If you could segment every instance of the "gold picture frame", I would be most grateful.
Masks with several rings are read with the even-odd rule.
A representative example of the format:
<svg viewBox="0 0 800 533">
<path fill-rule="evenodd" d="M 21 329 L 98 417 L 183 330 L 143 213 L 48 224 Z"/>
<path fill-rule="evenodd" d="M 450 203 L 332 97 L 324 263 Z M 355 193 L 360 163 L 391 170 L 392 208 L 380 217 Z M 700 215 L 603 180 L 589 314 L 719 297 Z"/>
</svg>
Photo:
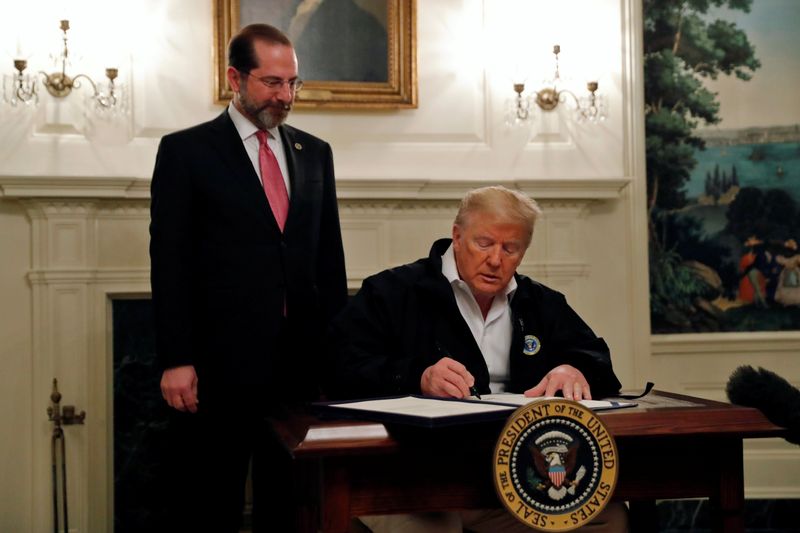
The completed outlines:
<svg viewBox="0 0 800 533">
<path fill-rule="evenodd" d="M 385 81 L 337 80 L 306 79 L 303 74 L 303 61 L 300 62 L 301 77 L 304 77 L 304 86 L 298 93 L 295 104 L 297 108 L 372 109 L 417 108 L 416 47 L 416 0 L 386 0 L 385 12 L 386 50 Z M 215 103 L 227 104 L 233 96 L 226 77 L 227 59 L 227 45 L 232 35 L 242 27 L 241 15 L 243 6 L 249 11 L 268 12 L 272 7 L 269 0 L 213 0 L 214 12 L 214 51 L 213 58 Z M 359 50 L 370 50 L 369 43 L 363 43 Z M 327 43 L 326 47 L 334 47 L 337 43 Z M 270 19 L 257 21 L 271 23 Z M 301 40 L 295 39 L 295 48 Z M 348 28 L 339 28 L 341 32 Z"/>
</svg>

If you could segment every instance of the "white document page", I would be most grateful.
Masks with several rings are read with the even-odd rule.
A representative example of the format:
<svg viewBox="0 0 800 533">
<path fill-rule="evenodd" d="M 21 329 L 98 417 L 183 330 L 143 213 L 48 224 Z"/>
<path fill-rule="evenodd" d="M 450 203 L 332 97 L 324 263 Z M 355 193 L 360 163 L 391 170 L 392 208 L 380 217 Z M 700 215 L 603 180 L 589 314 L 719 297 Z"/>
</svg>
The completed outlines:
<svg viewBox="0 0 800 533">
<path fill-rule="evenodd" d="M 521 406 L 536 401 L 551 399 L 564 399 L 556 397 L 527 397 L 522 394 L 500 393 L 495 394 L 485 394 L 481 395 L 481 401 L 496 402 Z M 620 401 L 614 400 L 581 400 L 578 402 L 585 407 L 592 410 L 603 410 L 637 406 L 635 402 Z"/>
<path fill-rule="evenodd" d="M 349 425 L 329 427 L 320 427 L 310 426 L 304 439 L 306 442 L 315 441 L 346 440 L 365 439 L 373 439 L 388 438 L 388 432 L 383 424 L 369 424 L 365 425 Z"/>
<path fill-rule="evenodd" d="M 337 408 L 371 411 L 382 413 L 389 413 L 429 418 L 438 418 L 450 416 L 464 415 L 500 411 L 508 411 L 509 407 L 490 403 L 454 401 L 450 401 L 434 398 L 421 398 L 410 396 L 405 397 L 362 401 L 336 404 Z"/>
</svg>

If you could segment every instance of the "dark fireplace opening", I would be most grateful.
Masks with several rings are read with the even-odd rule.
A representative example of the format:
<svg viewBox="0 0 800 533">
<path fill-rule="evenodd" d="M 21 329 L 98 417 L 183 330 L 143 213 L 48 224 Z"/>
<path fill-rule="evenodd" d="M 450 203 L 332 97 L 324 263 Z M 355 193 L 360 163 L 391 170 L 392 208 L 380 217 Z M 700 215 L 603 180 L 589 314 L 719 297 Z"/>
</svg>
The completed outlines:
<svg viewBox="0 0 800 533">
<path fill-rule="evenodd" d="M 170 498 L 170 492 L 180 488 L 180 479 L 173 484 L 163 482 L 162 472 L 165 467 L 167 440 L 168 407 L 160 393 L 161 373 L 156 362 L 155 339 L 152 300 L 148 298 L 134 299 L 112 299 L 113 355 L 114 496 L 114 533 L 135 533 L 160 530 Z M 252 503 L 252 490 L 249 483 L 246 489 L 242 531 L 247 531 L 251 523 Z"/>
<path fill-rule="evenodd" d="M 158 474 L 164 465 L 167 419 L 167 407 L 160 394 L 160 374 L 156 362 L 152 301 L 148 299 L 113 299 L 112 303 L 113 351 L 114 498 L 114 529 L 116 533 L 155 531 L 163 519 L 165 507 L 169 501 L 167 484 L 160 483 Z"/>
</svg>

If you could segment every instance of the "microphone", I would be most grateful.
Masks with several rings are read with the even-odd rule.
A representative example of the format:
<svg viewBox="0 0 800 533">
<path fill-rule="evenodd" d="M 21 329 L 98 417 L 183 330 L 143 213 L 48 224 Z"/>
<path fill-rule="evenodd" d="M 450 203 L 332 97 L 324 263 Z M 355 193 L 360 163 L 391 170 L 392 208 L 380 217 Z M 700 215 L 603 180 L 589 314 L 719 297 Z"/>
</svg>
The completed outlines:
<svg viewBox="0 0 800 533">
<path fill-rule="evenodd" d="M 731 403 L 758 408 L 773 423 L 788 429 L 788 434 L 784 437 L 789 443 L 800 444 L 800 391 L 786 380 L 773 372 L 760 367 L 756 370 L 752 366 L 746 365 L 737 368 L 730 377 L 726 389 L 727 395 Z"/>
</svg>

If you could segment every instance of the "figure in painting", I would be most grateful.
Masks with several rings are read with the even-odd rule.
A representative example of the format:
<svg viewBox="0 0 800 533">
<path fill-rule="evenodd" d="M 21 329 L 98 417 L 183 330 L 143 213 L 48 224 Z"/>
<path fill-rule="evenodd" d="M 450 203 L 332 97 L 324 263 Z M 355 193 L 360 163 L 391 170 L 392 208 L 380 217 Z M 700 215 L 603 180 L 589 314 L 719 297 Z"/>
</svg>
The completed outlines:
<svg viewBox="0 0 800 533">
<path fill-rule="evenodd" d="M 787 255 L 778 255 L 775 261 L 783 267 L 779 277 L 775 297 L 775 301 L 785 306 L 800 305 L 800 256 L 797 252 L 798 246 L 794 239 L 789 239 L 783 244 Z"/>
<path fill-rule="evenodd" d="M 309 79 L 332 81 L 367 82 L 388 82 L 388 39 L 385 10 L 387 2 L 379 0 L 305 0 L 300 3 L 287 31 L 291 39 L 297 43 L 297 54 Z"/>
<path fill-rule="evenodd" d="M 766 298 L 768 305 L 773 305 L 775 302 L 776 293 L 779 285 L 779 279 L 782 267 L 777 261 L 777 256 L 783 253 L 784 243 L 772 241 L 767 249 L 766 246 L 761 257 L 757 259 L 757 268 L 761 271 L 765 278 Z"/>
<path fill-rule="evenodd" d="M 768 252 L 764 251 L 763 241 L 754 235 L 746 240 L 744 244 L 747 250 L 742 256 L 740 260 L 739 267 L 741 274 L 739 284 L 739 300 L 748 304 L 755 304 L 760 307 L 767 308 L 766 291 L 767 282 L 764 272 L 769 260 L 767 256 Z"/>
<path fill-rule="evenodd" d="M 370 83 L 389 83 L 389 64 L 388 3 L 384 0 L 240 0 L 240 25 L 266 22 L 283 30 L 292 42 L 296 43 L 296 52 L 302 69 L 301 76 L 307 80 Z"/>
</svg>

